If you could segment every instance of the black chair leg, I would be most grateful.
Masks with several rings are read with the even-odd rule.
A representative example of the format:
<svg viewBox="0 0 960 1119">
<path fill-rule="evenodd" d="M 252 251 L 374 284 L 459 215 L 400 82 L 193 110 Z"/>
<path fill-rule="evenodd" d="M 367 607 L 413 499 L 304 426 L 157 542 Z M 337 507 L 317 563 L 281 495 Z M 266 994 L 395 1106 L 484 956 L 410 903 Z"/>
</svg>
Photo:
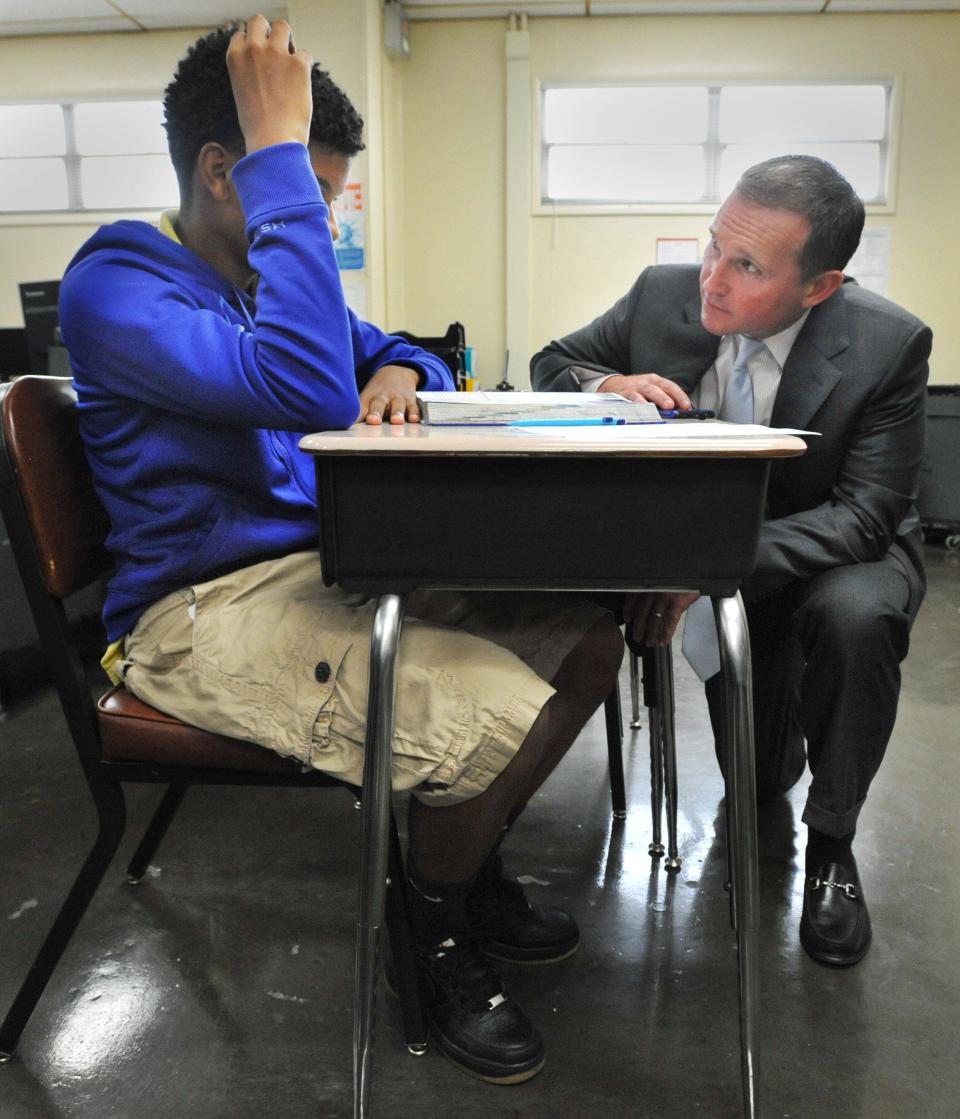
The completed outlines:
<svg viewBox="0 0 960 1119">
<path fill-rule="evenodd" d="M 127 878 L 130 883 L 135 884 L 141 881 L 181 803 L 189 786 L 185 784 L 177 783 L 168 786 L 127 868 Z"/>
<path fill-rule="evenodd" d="M 422 1056 L 427 1050 L 428 1027 L 422 1005 L 419 978 L 419 968 L 411 934 L 403 862 L 395 821 L 391 820 L 391 832 L 388 858 L 389 886 L 387 893 L 385 917 L 388 931 L 396 986 L 399 999 L 407 1048 L 412 1055 Z"/>
<path fill-rule="evenodd" d="M 23 1031 L 109 866 L 122 839 L 126 816 L 124 797 L 120 786 L 109 786 L 98 791 L 97 806 L 100 822 L 97 838 L 78 875 L 0 1028 L 0 1059 L 7 1059 L 14 1054 Z"/>
<path fill-rule="evenodd" d="M 678 854 L 677 823 L 678 808 L 677 797 L 677 773 L 674 717 L 675 709 L 673 670 L 671 645 L 655 648 L 656 684 L 658 697 L 660 738 L 662 749 L 662 764 L 664 791 L 666 800 L 668 844 L 664 866 L 668 871 L 677 872 L 683 863 Z"/>
<path fill-rule="evenodd" d="M 628 650 L 631 703 L 631 719 L 629 725 L 631 729 L 639 729 L 642 725 L 640 717 L 640 679 L 639 662 L 640 654 L 632 648 Z"/>
<path fill-rule="evenodd" d="M 622 751 L 623 729 L 620 702 L 619 684 L 615 684 L 604 704 L 608 754 L 608 762 L 613 818 L 622 819 L 626 818 L 626 802 L 624 773 Z"/>
</svg>

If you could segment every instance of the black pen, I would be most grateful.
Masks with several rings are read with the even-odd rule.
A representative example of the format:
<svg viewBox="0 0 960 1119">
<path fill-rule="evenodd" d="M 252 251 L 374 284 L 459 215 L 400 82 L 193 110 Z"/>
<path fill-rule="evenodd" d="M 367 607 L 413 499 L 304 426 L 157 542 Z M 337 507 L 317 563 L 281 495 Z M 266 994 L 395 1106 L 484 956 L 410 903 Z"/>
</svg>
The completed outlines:
<svg viewBox="0 0 960 1119">
<path fill-rule="evenodd" d="M 661 417 L 667 419 L 695 419 L 702 420 L 715 418 L 715 414 L 714 410 L 693 408 L 688 410 L 669 409 L 671 410 L 658 409 Z"/>
</svg>

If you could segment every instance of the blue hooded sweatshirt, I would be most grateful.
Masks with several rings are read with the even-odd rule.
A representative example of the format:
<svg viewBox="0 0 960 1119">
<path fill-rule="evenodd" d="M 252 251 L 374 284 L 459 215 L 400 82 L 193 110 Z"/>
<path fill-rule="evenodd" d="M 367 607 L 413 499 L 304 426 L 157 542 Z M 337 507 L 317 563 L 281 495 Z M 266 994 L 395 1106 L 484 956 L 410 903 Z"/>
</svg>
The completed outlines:
<svg viewBox="0 0 960 1119">
<path fill-rule="evenodd" d="M 256 301 L 183 246 L 145 222 L 123 221 L 101 228 L 75 255 L 61 284 L 60 325 L 74 371 L 82 433 L 97 490 L 112 522 L 108 543 L 117 565 L 109 586 L 103 617 L 110 642 L 129 632 L 148 605 L 179 588 L 264 559 L 316 546 L 318 533 L 313 461 L 297 448 L 302 433 L 349 427 L 359 415 L 359 391 L 381 365 L 403 364 L 419 371 L 421 389 L 451 389 L 450 373 L 439 359 L 358 319 L 345 305 L 322 195 L 303 145 L 282 144 L 245 156 L 231 172 L 246 219 L 250 266 L 259 276 Z"/>
</svg>

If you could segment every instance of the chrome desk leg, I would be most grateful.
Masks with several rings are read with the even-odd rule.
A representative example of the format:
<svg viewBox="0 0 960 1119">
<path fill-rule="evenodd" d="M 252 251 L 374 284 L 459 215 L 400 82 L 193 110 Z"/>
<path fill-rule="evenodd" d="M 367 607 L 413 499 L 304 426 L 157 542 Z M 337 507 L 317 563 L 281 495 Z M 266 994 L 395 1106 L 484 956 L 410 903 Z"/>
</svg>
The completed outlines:
<svg viewBox="0 0 960 1119">
<path fill-rule="evenodd" d="M 727 788 L 728 828 L 731 840 L 733 904 L 738 946 L 740 1013 L 741 1067 L 744 1113 L 748 1119 L 758 1119 L 760 1113 L 759 1096 L 759 1057 L 756 1032 L 759 1003 L 759 958 L 758 863 L 751 664 L 747 620 L 741 597 L 738 593 L 728 598 L 713 598 L 713 604 L 719 637 L 720 655 L 724 685 L 724 734 L 730 745 Z"/>
<path fill-rule="evenodd" d="M 631 714 L 630 729 L 637 729 L 641 728 L 640 713 L 639 674 L 639 656 L 631 650 L 629 654 L 629 669 L 631 704 Z"/>
<path fill-rule="evenodd" d="M 402 597 L 395 595 L 381 595 L 378 600 L 370 647 L 370 664 L 362 800 L 362 831 L 360 885 L 356 949 L 354 1001 L 354 1119 L 367 1119 L 374 1025 L 378 939 L 385 912 L 391 794 L 391 746 L 394 727 L 395 669 L 402 619 Z"/>
<path fill-rule="evenodd" d="M 668 844 L 664 868 L 669 871 L 678 871 L 681 867 L 681 860 L 678 855 L 677 826 L 678 805 L 677 800 L 677 777 L 675 731 L 674 725 L 675 711 L 673 668 L 671 645 L 655 647 L 656 669 L 657 706 L 659 713 L 661 748 L 666 804 Z"/>
</svg>

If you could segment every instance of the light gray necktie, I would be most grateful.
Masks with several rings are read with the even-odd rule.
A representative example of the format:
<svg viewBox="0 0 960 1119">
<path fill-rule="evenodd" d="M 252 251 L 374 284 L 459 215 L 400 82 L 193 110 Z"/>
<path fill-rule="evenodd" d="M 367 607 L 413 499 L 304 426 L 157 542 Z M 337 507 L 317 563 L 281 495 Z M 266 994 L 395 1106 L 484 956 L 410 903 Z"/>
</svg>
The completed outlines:
<svg viewBox="0 0 960 1119">
<path fill-rule="evenodd" d="M 705 596 L 697 600 L 686 612 L 682 644 L 682 653 L 701 680 L 705 681 L 720 671 L 719 648 L 711 600 Z M 763 341 L 740 336 L 734 368 L 725 390 L 719 418 L 732 423 L 754 423 L 754 394 L 749 362 L 766 345 Z"/>
<path fill-rule="evenodd" d="M 753 385 L 749 364 L 753 357 L 766 347 L 763 341 L 739 335 L 739 340 L 736 359 L 731 376 L 725 390 L 723 401 L 719 414 L 720 419 L 735 423 L 754 423 L 754 398 Z"/>
</svg>

